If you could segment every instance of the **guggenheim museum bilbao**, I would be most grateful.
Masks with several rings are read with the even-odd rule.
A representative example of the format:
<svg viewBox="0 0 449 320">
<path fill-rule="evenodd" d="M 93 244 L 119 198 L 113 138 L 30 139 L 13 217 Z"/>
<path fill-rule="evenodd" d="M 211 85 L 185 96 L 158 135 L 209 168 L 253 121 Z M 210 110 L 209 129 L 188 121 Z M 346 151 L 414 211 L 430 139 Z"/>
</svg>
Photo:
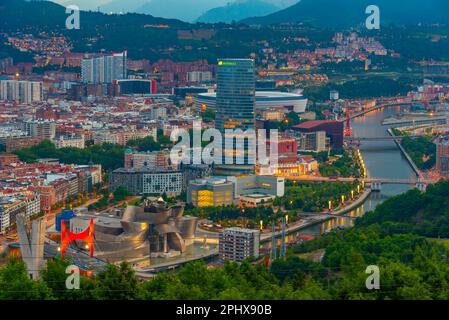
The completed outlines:
<svg viewBox="0 0 449 320">
<path fill-rule="evenodd" d="M 273 91 L 255 91 L 255 101 L 256 99 L 255 110 L 260 112 L 268 109 L 274 107 L 283 107 L 287 108 L 291 111 L 298 113 L 304 113 L 307 105 L 308 99 L 301 94 Z M 213 93 L 200 93 L 194 97 L 194 102 L 196 107 L 200 108 L 205 105 L 207 109 L 216 110 L 216 92 Z"/>
</svg>

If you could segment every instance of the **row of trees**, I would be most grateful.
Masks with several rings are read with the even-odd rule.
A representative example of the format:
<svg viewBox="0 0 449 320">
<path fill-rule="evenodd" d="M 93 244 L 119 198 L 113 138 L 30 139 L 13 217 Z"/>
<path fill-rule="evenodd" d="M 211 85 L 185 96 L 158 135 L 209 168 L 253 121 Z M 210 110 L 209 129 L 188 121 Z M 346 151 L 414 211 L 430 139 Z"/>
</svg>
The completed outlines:
<svg viewBox="0 0 449 320">
<path fill-rule="evenodd" d="M 343 154 L 334 161 L 330 162 L 328 156 L 324 159 L 318 158 L 319 164 L 319 170 L 321 175 L 325 177 L 360 177 L 360 167 L 355 159 L 355 155 L 350 153 L 346 151 L 342 153 Z"/>
<path fill-rule="evenodd" d="M 291 247 L 287 253 L 287 258 L 274 261 L 268 271 L 262 264 L 252 264 L 247 261 L 239 265 L 227 262 L 222 268 L 209 268 L 202 262 L 190 263 L 175 273 L 161 273 L 150 281 L 145 282 L 138 280 L 130 267 L 125 262 L 118 266 L 109 265 L 93 278 L 82 277 L 80 290 L 67 290 L 65 286 L 67 275 L 65 271 L 70 262 L 57 259 L 48 261 L 46 268 L 42 272 L 42 279 L 38 281 L 29 280 L 24 263 L 13 259 L 0 269 L 0 299 L 449 299 L 449 250 L 443 241 L 433 238 L 449 236 L 449 182 L 440 182 L 424 193 L 414 190 L 386 201 L 357 221 L 353 229 L 333 231 L 318 239 Z M 380 273 L 380 290 L 370 290 L 366 288 L 366 268 L 370 265 L 378 265 Z M 305 259 L 303 254 L 321 250 L 325 253 L 318 262 Z"/>
<path fill-rule="evenodd" d="M 140 281 L 127 263 L 123 263 L 119 265 L 109 265 L 93 278 L 81 277 L 80 290 L 67 290 L 65 283 L 68 276 L 65 271 L 70 262 L 57 259 L 48 261 L 46 268 L 42 272 L 42 279 L 37 281 L 30 280 L 23 262 L 13 259 L 0 269 L 0 300 L 11 299 L 26 299 L 89 300 L 136 299 L 143 300 L 190 299 L 309 299 L 329 298 L 329 296 L 311 279 L 304 281 L 301 285 L 286 283 L 281 285 L 277 278 L 261 265 L 252 266 L 248 261 L 238 265 L 234 263 L 226 263 L 224 267 L 211 269 L 203 262 L 190 263 L 176 273 L 158 274 L 153 280 L 145 282 Z"/>
<path fill-rule="evenodd" d="M 422 193 L 415 189 L 404 194 L 390 199 L 379 205 L 375 210 L 356 220 L 355 227 L 348 230 L 338 230 L 312 241 L 291 248 L 287 259 L 275 261 L 271 268 L 272 273 L 284 284 L 295 279 L 306 279 L 311 277 L 333 299 L 449 299 L 449 252 L 446 240 L 434 238 L 449 237 L 449 213 L 447 209 L 449 202 L 449 182 L 445 181 L 433 186 L 429 186 L 426 193 Z M 367 276 L 365 271 L 368 265 L 375 265 L 379 267 L 380 275 L 380 290 L 367 290 L 365 283 Z M 324 249 L 324 254 L 320 262 L 307 261 L 300 258 L 304 253 L 312 253 Z"/>
<path fill-rule="evenodd" d="M 436 162 L 436 146 L 429 137 L 415 137 L 417 138 L 404 137 L 401 144 L 419 169 L 426 170 L 430 169 L 435 166 Z"/>
<path fill-rule="evenodd" d="M 208 207 L 196 208 L 189 206 L 186 207 L 186 214 L 203 218 L 209 219 L 220 224 L 225 227 L 245 224 L 248 228 L 257 228 L 260 221 L 263 221 L 265 227 L 274 222 L 277 224 L 283 216 L 282 212 L 278 211 L 274 211 L 272 206 L 247 207 L 243 208 L 234 205 L 232 206 Z M 294 221 L 295 217 L 291 217 L 290 221 Z"/>
<path fill-rule="evenodd" d="M 85 165 L 92 161 L 93 163 L 102 165 L 103 169 L 108 170 L 112 170 L 123 166 L 124 162 L 124 148 L 119 145 L 106 143 L 99 145 L 92 145 L 82 149 L 70 147 L 57 149 L 53 143 L 47 140 L 45 140 L 38 144 L 29 148 L 26 148 L 19 150 L 13 152 L 19 156 L 20 160 L 26 162 L 34 162 L 40 158 L 57 158 L 61 163 Z"/>
<path fill-rule="evenodd" d="M 21 161 L 28 162 L 34 162 L 40 158 L 55 158 L 59 159 L 61 163 L 72 164 L 77 164 L 84 165 L 90 162 L 97 164 L 101 164 L 103 169 L 108 171 L 123 167 L 124 163 L 124 153 L 125 147 L 120 145 L 107 143 L 90 145 L 83 149 L 70 147 L 57 149 L 51 141 L 46 140 L 34 146 L 14 151 L 14 154 L 18 155 Z M 152 137 L 147 137 L 128 141 L 127 147 L 133 148 L 139 151 L 156 151 L 160 150 L 166 146 L 171 144 L 169 137 L 161 135 L 156 143 Z"/>
<path fill-rule="evenodd" d="M 291 182 L 287 183 L 285 195 L 283 197 L 274 199 L 274 205 L 283 207 L 288 210 L 296 210 L 302 212 L 320 212 L 327 209 L 330 201 L 332 201 L 334 208 L 341 200 L 341 196 L 344 195 L 346 199 L 350 199 L 352 190 L 356 196 L 357 182 L 354 182 L 323 182 L 318 184 L 316 183 L 301 183 Z"/>
</svg>

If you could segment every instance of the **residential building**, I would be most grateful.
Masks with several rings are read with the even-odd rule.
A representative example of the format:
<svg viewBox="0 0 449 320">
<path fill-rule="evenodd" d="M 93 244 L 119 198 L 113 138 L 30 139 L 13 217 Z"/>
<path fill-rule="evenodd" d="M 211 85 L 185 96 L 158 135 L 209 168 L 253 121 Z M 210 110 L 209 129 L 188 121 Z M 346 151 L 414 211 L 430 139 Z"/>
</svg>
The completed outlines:
<svg viewBox="0 0 449 320">
<path fill-rule="evenodd" d="M 85 141 L 84 136 L 85 135 L 77 136 L 71 135 L 73 136 L 60 136 L 54 140 L 53 139 L 53 144 L 54 142 L 56 148 L 62 148 L 71 147 L 75 148 L 84 149 L 85 145 Z"/>
<path fill-rule="evenodd" d="M 43 140 L 52 140 L 55 138 L 56 132 L 56 123 L 52 121 L 46 121 L 48 120 L 43 121 L 39 120 L 28 120 L 30 121 L 25 121 L 23 124 L 23 130 L 30 136 L 39 138 Z"/>
<path fill-rule="evenodd" d="M 304 133 L 308 133 L 320 131 L 325 131 L 327 136 L 330 140 L 330 148 L 343 148 L 343 143 L 344 123 L 340 121 L 332 120 L 314 120 L 312 121 L 308 121 L 298 125 L 294 126 L 293 129 L 299 132 Z"/>
<path fill-rule="evenodd" d="M 127 168 L 139 169 L 143 167 L 150 169 L 169 169 L 169 163 L 170 153 L 167 151 L 140 152 L 136 152 L 130 149 L 126 149 L 124 157 L 124 167 Z"/>
<path fill-rule="evenodd" d="M 255 258 L 259 257 L 260 230 L 247 229 L 234 227 L 226 229 L 220 233 L 219 238 L 219 257 L 221 261 L 227 260 L 240 262 L 246 259 L 255 257 Z"/>
<path fill-rule="evenodd" d="M 152 170 L 142 167 L 141 169 L 121 168 L 113 171 L 110 176 L 109 188 L 112 192 L 120 186 L 126 187 L 128 191 L 135 194 L 156 195 L 161 195 L 165 193 L 169 196 L 179 196 L 183 190 L 183 176 L 181 171 L 157 169 Z"/>
<path fill-rule="evenodd" d="M 9 154 L 0 154 L 0 169 L 2 169 L 11 164 L 20 162 L 19 161 L 19 159 L 17 155 Z"/>
<path fill-rule="evenodd" d="M 299 150 L 308 152 L 312 151 L 313 152 L 318 152 L 327 151 L 329 147 L 330 142 L 330 138 L 327 137 L 325 131 L 318 131 L 314 132 L 305 132 L 300 134 L 298 138 L 299 146 Z"/>
<path fill-rule="evenodd" d="M 26 137 L 18 137 L 6 138 L 5 141 L 5 146 L 6 152 L 12 152 L 21 149 L 30 147 L 39 144 L 42 140 L 41 138 L 37 137 L 30 137 L 24 136 Z"/>
<path fill-rule="evenodd" d="M 82 59 L 81 72 L 82 82 L 85 83 L 99 84 L 104 83 L 111 83 L 115 80 L 121 80 L 127 78 L 127 52 L 125 51 L 121 53 L 116 53 L 109 55 L 87 59 Z"/>
<path fill-rule="evenodd" d="M 30 104 L 34 102 L 39 102 L 43 100 L 43 95 L 42 82 L 30 81 L 6 80 L 0 80 L 0 100 L 14 101 L 21 103 Z"/>
<path fill-rule="evenodd" d="M 211 82 L 212 80 L 212 73 L 209 71 L 190 71 L 192 72 L 187 72 L 187 81 L 190 82 L 200 83 L 207 82 Z"/>
</svg>

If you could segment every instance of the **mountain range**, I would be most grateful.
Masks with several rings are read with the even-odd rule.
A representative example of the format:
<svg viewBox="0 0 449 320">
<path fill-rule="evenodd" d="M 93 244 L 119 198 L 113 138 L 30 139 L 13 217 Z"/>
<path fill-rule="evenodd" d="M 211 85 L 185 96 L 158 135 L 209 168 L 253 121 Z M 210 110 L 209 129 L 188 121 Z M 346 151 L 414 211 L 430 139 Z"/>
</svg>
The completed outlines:
<svg viewBox="0 0 449 320">
<path fill-rule="evenodd" d="M 65 6 L 73 4 L 76 5 L 82 10 L 91 10 L 96 11 L 98 8 L 101 12 L 108 13 L 138 13 L 149 14 L 156 17 L 171 18 L 189 22 L 199 21 L 216 22 L 229 22 L 255 16 L 264 15 L 271 13 L 294 4 L 298 0 L 194 0 L 49 0 Z M 228 18 L 230 14 L 233 18 Z M 198 19 L 201 15 L 202 19 Z"/>
<path fill-rule="evenodd" d="M 445 0 L 377 0 L 375 1 L 369 0 L 302 0 L 301 1 L 289 7 L 279 11 L 262 17 L 258 17 L 243 19 L 241 22 L 249 24 L 260 24 L 289 23 L 298 22 L 309 23 L 316 26 L 325 27 L 338 27 L 336 28 L 349 27 L 364 24 L 368 14 L 364 13 L 368 6 L 374 4 L 378 6 L 380 10 L 380 17 L 381 25 L 387 25 L 391 23 L 399 25 L 407 25 L 423 23 L 449 23 L 449 1 Z"/>
<path fill-rule="evenodd" d="M 248 17 L 263 16 L 277 11 L 281 9 L 280 7 L 274 4 L 266 2 L 262 0 L 243 0 L 229 3 L 225 6 L 214 8 L 209 10 L 198 18 L 197 21 L 201 22 L 212 23 L 223 22 L 230 23 L 233 21 L 239 21 L 243 19 Z"/>
</svg>

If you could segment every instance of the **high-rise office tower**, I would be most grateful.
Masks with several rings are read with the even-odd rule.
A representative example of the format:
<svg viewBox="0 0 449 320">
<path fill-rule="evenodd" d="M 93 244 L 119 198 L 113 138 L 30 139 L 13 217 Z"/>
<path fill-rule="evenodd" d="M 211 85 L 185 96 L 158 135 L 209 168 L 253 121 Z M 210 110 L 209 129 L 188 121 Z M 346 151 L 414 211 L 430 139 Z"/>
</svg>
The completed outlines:
<svg viewBox="0 0 449 320">
<path fill-rule="evenodd" d="M 246 138 L 249 136 L 238 134 L 226 134 L 226 129 L 235 130 L 241 129 L 244 133 L 248 130 L 255 130 L 255 69 L 254 60 L 250 59 L 223 59 L 218 61 L 217 81 L 216 118 L 216 128 L 222 133 L 223 145 L 223 159 L 222 164 L 215 164 L 213 172 L 217 175 L 235 175 L 250 174 L 254 173 L 256 152 L 255 147 L 256 143 L 255 138 Z M 243 138 L 244 144 L 243 150 L 239 146 L 237 140 Z M 232 163 L 226 162 L 226 156 L 233 158 Z"/>
<path fill-rule="evenodd" d="M 115 53 L 111 55 L 103 56 L 95 58 L 85 59 L 82 60 L 82 71 L 81 69 L 83 83 L 91 83 L 95 84 L 102 83 L 111 83 L 116 80 L 126 79 L 127 75 L 127 51 L 120 53 Z"/>
<path fill-rule="evenodd" d="M 16 101 L 20 103 L 24 103 L 29 104 L 33 102 L 38 102 L 42 101 L 43 96 L 42 89 L 42 82 L 30 81 L 6 80 L 2 80 L 0 83 L 0 100 Z"/>
</svg>

